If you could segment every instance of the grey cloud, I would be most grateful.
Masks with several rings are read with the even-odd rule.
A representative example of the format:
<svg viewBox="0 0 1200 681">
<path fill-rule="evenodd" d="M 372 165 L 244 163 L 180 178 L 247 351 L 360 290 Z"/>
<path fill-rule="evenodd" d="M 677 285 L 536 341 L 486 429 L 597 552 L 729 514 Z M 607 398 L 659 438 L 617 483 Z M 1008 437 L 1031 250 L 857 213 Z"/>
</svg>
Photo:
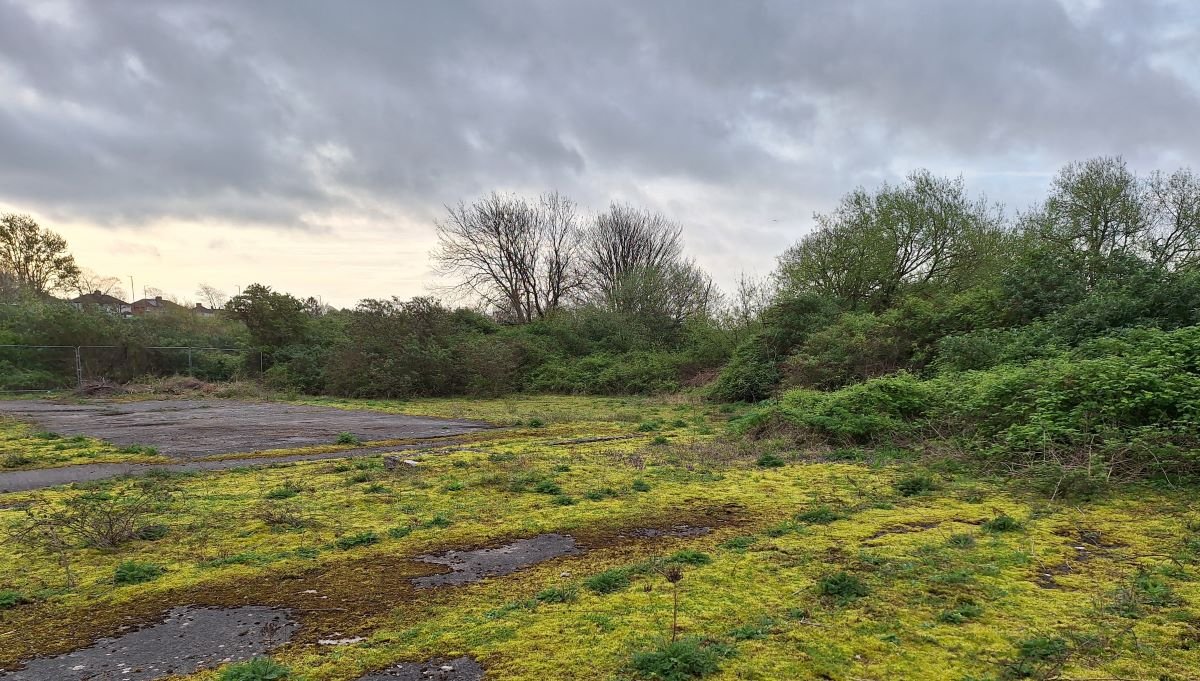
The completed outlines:
<svg viewBox="0 0 1200 681">
<path fill-rule="evenodd" d="M 1139 163 L 1200 158 L 1198 83 L 1187 74 L 1195 58 L 1200 18 L 1190 4 L 1109 2 L 1092 9 L 1037 0 L 988 1 L 854 2 L 627 0 L 599 3 L 520 0 L 414 3 L 271 0 L 257 1 L 68 2 L 65 24 L 38 19 L 34 0 L 0 0 L 0 201 L 56 215 L 131 225 L 168 217 L 335 231 L 339 215 L 352 214 L 381 224 L 432 218 L 443 204 L 493 189 L 557 189 L 594 205 L 612 196 L 632 196 L 692 217 L 694 250 L 740 243 L 729 231 L 745 227 L 761 261 L 798 234 L 811 213 L 855 185 L 894 176 L 897 159 L 932 159 L 968 171 L 986 171 L 989 164 L 1054 169 L 1063 161 L 1101 153 L 1123 153 Z M 666 179 L 696 187 L 686 204 L 647 188 Z"/>
</svg>

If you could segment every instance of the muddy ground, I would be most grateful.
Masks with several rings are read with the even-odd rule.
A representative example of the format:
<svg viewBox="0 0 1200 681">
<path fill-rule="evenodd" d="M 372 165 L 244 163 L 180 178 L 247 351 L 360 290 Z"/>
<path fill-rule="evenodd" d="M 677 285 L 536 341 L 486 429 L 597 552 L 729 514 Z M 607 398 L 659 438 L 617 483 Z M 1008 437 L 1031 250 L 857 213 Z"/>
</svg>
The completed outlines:
<svg viewBox="0 0 1200 681">
<path fill-rule="evenodd" d="M 122 446 L 137 445 L 153 446 L 164 456 L 184 460 L 216 455 L 334 444 L 340 433 L 349 432 L 363 441 L 427 438 L 463 434 L 490 427 L 483 423 L 270 402 L 241 402 L 225 400 L 160 400 L 133 402 L 98 402 L 86 404 L 65 404 L 48 401 L 0 401 L 0 413 L 35 423 L 39 428 L 65 435 L 86 435 Z"/>
</svg>

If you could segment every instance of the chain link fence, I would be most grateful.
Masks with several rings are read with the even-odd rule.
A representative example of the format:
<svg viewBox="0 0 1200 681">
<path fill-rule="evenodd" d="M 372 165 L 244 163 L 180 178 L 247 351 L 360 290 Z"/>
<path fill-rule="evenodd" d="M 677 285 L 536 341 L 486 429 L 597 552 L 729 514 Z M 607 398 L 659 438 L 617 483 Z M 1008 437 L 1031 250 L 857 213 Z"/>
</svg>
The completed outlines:
<svg viewBox="0 0 1200 681">
<path fill-rule="evenodd" d="M 188 376 L 207 381 L 224 381 L 260 375 L 263 368 L 262 352 L 241 348 L 173 346 L 62 345 L 0 345 L 0 392 L 42 392 L 76 388 L 96 379 L 124 383 L 149 377 Z"/>
</svg>

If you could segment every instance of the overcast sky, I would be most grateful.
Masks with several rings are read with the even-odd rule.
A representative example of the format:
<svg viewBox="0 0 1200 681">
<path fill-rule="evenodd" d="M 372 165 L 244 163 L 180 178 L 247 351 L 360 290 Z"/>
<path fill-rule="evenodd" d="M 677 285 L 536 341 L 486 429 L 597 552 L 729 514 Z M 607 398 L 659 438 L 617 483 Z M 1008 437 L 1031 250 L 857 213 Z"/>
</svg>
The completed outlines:
<svg viewBox="0 0 1200 681">
<path fill-rule="evenodd" d="M 1018 211 L 1038 199 L 1063 162 L 1120 153 L 1138 170 L 1200 166 L 1200 3 L 1079 0 L 804 1 L 414 1 L 0 0 L 0 210 L 30 213 L 68 238 L 81 265 L 188 299 L 201 281 L 231 291 L 254 280 L 344 306 L 364 297 L 424 295 L 433 279 L 427 258 L 442 205 L 496 190 L 534 193 L 553 188 L 596 210 L 615 198 L 659 209 L 684 224 L 688 250 L 725 286 L 741 271 L 767 274 L 776 255 L 812 227 L 812 218 L 853 187 L 897 180 L 917 166 L 964 177 L 971 188 Z"/>
</svg>

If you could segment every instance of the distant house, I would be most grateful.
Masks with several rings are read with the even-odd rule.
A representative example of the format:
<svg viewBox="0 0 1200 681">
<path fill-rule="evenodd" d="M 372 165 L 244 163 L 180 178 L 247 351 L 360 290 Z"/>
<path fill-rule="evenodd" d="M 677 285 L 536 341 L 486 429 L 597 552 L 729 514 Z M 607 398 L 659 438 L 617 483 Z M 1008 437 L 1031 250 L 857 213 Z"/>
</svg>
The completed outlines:
<svg viewBox="0 0 1200 681">
<path fill-rule="evenodd" d="M 145 298 L 134 302 L 130 304 L 132 315 L 139 316 L 150 314 L 157 314 L 170 311 L 183 310 L 187 310 L 183 306 L 168 300 L 164 300 L 162 296 L 156 296 L 153 298 Z"/>
<path fill-rule="evenodd" d="M 70 301 L 76 308 L 82 310 L 89 307 L 95 307 L 111 313 L 123 316 L 128 316 L 133 313 L 131 305 L 113 296 L 105 294 L 99 291 L 80 295 Z"/>
<path fill-rule="evenodd" d="M 200 303 L 196 303 L 191 311 L 198 316 L 209 317 L 216 315 L 216 310 L 206 307 Z"/>
</svg>

